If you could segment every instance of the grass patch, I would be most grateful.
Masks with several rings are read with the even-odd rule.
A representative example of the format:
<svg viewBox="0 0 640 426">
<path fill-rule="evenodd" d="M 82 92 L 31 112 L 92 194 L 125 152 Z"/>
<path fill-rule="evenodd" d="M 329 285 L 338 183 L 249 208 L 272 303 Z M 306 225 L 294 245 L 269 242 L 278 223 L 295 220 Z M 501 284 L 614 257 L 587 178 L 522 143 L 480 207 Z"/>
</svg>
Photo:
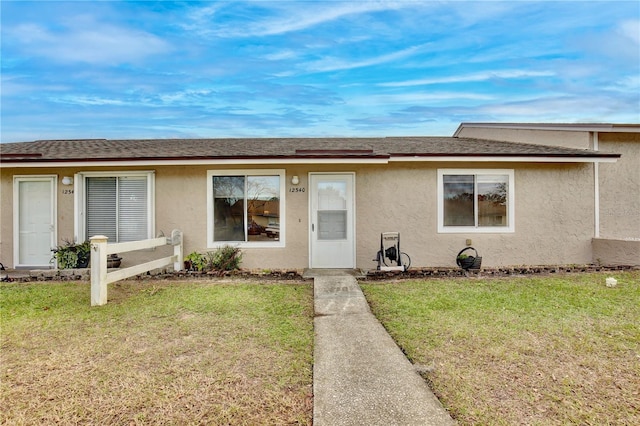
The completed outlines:
<svg viewBox="0 0 640 426">
<path fill-rule="evenodd" d="M 462 425 L 486 424 L 499 425 L 528 424 L 640 424 L 640 280 L 640 271 L 615 273 L 619 286 L 607 289 L 604 274 L 583 274 L 528 278 L 432 280 L 363 284 L 362 288 L 374 312 L 412 362 L 423 366 L 424 376 L 442 402 Z"/>
<path fill-rule="evenodd" d="M 0 423 L 5 424 L 191 424 L 310 424 L 312 413 L 312 387 L 313 305 L 312 286 L 308 284 L 255 284 L 196 282 L 183 283 L 154 281 L 144 282 L 124 282 L 109 285 L 109 304 L 90 308 L 90 287 L 88 283 L 24 284 L 0 284 L 1 354 Z"/>
</svg>

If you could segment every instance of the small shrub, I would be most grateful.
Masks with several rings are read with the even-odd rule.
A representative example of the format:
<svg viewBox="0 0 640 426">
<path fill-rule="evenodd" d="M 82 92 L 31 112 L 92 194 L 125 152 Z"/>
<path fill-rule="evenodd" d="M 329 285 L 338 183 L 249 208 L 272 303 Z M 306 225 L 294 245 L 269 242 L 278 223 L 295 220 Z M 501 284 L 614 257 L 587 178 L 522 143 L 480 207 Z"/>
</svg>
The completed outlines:
<svg viewBox="0 0 640 426">
<path fill-rule="evenodd" d="M 205 254 L 202 254 L 194 251 L 185 257 L 186 269 L 194 271 L 227 271 L 239 269 L 242 257 L 241 252 L 239 248 L 227 245 L 214 251 L 210 251 Z"/>
<path fill-rule="evenodd" d="M 89 240 L 82 243 L 75 243 L 71 241 L 65 240 L 64 243 L 51 250 L 54 253 L 50 263 L 56 262 L 59 269 L 85 268 L 88 266 L 90 259 L 91 246 Z"/>
<path fill-rule="evenodd" d="M 207 264 L 207 260 L 205 256 L 195 251 L 185 257 L 186 269 L 194 271 L 204 271 Z"/>
<path fill-rule="evenodd" d="M 242 258 L 241 249 L 227 245 L 218 249 L 214 252 L 207 253 L 208 260 L 211 270 L 226 271 L 235 270 L 239 269 Z"/>
</svg>

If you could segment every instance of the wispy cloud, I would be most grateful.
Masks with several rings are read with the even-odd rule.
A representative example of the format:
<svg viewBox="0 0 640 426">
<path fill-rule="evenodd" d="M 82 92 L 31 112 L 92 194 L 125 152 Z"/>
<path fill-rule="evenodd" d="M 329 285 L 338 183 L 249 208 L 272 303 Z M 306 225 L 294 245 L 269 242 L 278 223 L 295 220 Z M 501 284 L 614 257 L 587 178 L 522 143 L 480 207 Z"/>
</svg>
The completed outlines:
<svg viewBox="0 0 640 426">
<path fill-rule="evenodd" d="M 518 79 L 529 78 L 550 77 L 556 74 L 551 71 L 539 71 L 517 70 L 502 70 L 498 71 L 486 71 L 463 75 L 429 78 L 396 82 L 379 83 L 378 85 L 384 87 L 406 87 L 428 85 L 456 83 L 479 82 L 494 79 Z"/>
<path fill-rule="evenodd" d="M 169 53 L 172 49 L 169 43 L 154 35 L 143 31 L 101 22 L 89 16 L 67 17 L 62 24 L 53 29 L 34 23 L 22 23 L 5 29 L 5 35 L 11 42 L 27 50 L 33 55 L 46 58 L 56 63 L 85 63 L 112 66 L 127 63 L 138 63 L 150 56 Z"/>
<path fill-rule="evenodd" d="M 433 121 L 441 121 L 443 117 L 453 123 L 458 123 L 462 121 L 501 121 L 534 122 L 637 122 L 637 111 L 633 108 L 634 96 L 627 96 L 613 100 L 609 97 L 597 94 L 586 96 L 546 96 L 536 97 L 514 101 L 499 101 L 468 105 L 450 103 L 433 105 L 413 106 L 395 110 L 382 114 L 371 114 L 349 120 L 352 125 L 362 130 L 375 128 L 384 125 L 388 128 L 402 128 L 416 125 L 411 123 L 427 123 Z M 579 118 L 574 114 L 575 110 L 589 112 Z M 618 116 L 617 120 L 611 119 Z"/>
<path fill-rule="evenodd" d="M 630 40 L 636 47 L 640 47 L 640 20 L 625 20 L 619 24 L 618 30 L 622 35 Z"/>
<path fill-rule="evenodd" d="M 416 7 L 409 2 L 364 1 L 360 2 L 286 2 L 254 3 L 250 5 L 256 8 L 251 20 L 241 27 L 231 24 L 220 22 L 217 18 L 225 13 L 233 15 L 235 9 L 240 9 L 240 13 L 244 14 L 247 6 L 243 7 L 233 3 L 225 5 L 232 9 L 224 10 L 216 6 L 198 7 L 191 12 L 192 24 L 186 24 L 187 27 L 202 29 L 205 22 L 209 24 L 204 32 L 219 37 L 256 37 L 280 35 L 304 30 L 349 16 L 388 10 L 394 10 L 409 6 Z"/>
<path fill-rule="evenodd" d="M 297 52 L 291 49 L 285 49 L 263 55 L 263 58 L 269 61 L 274 61 L 289 60 L 297 58 L 298 54 Z"/>
<path fill-rule="evenodd" d="M 127 104 L 126 102 L 120 99 L 109 99 L 97 97 L 62 97 L 54 100 L 55 101 L 61 103 L 90 106 L 102 106 L 106 105 L 115 106 L 122 106 Z"/>
<path fill-rule="evenodd" d="M 389 94 L 382 94 L 366 95 L 349 99 L 349 104 L 354 105 L 369 105 L 370 107 L 381 106 L 404 105 L 411 105 L 442 102 L 443 101 L 452 102 L 465 100 L 466 101 L 488 101 L 496 99 L 495 95 L 481 94 L 483 93 L 463 92 L 462 91 L 456 92 L 437 91 L 435 92 L 409 93 Z"/>
<path fill-rule="evenodd" d="M 379 56 L 375 56 L 360 60 L 348 60 L 328 57 L 320 60 L 306 63 L 301 67 L 311 72 L 325 72 L 352 69 L 384 64 L 401 60 L 424 51 L 428 48 L 429 43 L 421 45 L 413 46 L 397 51 Z"/>
<path fill-rule="evenodd" d="M 62 93 L 71 90 L 71 84 L 59 82 L 53 83 L 37 82 L 33 81 L 26 75 L 20 75 L 18 76 L 7 73 L 3 73 L 1 77 L 2 97 L 29 97 L 46 92 L 55 92 Z"/>
<path fill-rule="evenodd" d="M 556 96 L 536 98 L 514 102 L 508 102 L 485 105 L 478 109 L 479 112 L 496 117 L 514 117 L 521 121 L 523 117 L 531 117 L 536 119 L 529 121 L 549 121 L 553 122 L 564 121 L 572 122 L 577 120 L 571 111 L 582 110 L 588 111 L 588 115 L 582 118 L 583 121 L 588 117 L 595 121 L 608 121 L 611 116 L 616 115 L 623 110 L 629 111 L 629 98 L 614 99 L 598 94 L 590 96 Z"/>
</svg>

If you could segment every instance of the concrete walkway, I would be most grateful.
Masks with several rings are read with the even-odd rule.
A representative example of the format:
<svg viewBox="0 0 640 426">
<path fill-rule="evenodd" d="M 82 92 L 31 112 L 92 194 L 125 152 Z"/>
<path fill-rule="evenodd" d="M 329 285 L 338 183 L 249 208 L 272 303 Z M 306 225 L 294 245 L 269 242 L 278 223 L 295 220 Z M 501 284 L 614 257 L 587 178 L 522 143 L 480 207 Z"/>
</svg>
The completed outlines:
<svg viewBox="0 0 640 426">
<path fill-rule="evenodd" d="M 313 382 L 314 400 L 313 426 L 369 425 L 451 425 L 455 423 L 399 348 L 371 312 L 357 281 L 350 273 L 338 270 L 309 270 L 306 275 L 314 278 L 315 318 L 314 322 L 315 336 Z"/>
</svg>

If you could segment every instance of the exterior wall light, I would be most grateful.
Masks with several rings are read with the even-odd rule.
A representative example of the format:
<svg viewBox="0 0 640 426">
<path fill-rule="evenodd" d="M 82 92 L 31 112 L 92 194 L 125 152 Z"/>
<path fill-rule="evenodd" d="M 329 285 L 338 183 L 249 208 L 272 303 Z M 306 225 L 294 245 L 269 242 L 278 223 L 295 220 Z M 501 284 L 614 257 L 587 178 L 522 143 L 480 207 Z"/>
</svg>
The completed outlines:
<svg viewBox="0 0 640 426">
<path fill-rule="evenodd" d="M 298 185 L 299 183 L 299 179 L 297 175 L 293 175 L 295 176 L 292 176 L 291 183 L 294 185 Z"/>
<path fill-rule="evenodd" d="M 62 184 L 65 185 L 72 185 L 73 183 L 73 177 L 66 176 L 62 178 Z"/>
</svg>

